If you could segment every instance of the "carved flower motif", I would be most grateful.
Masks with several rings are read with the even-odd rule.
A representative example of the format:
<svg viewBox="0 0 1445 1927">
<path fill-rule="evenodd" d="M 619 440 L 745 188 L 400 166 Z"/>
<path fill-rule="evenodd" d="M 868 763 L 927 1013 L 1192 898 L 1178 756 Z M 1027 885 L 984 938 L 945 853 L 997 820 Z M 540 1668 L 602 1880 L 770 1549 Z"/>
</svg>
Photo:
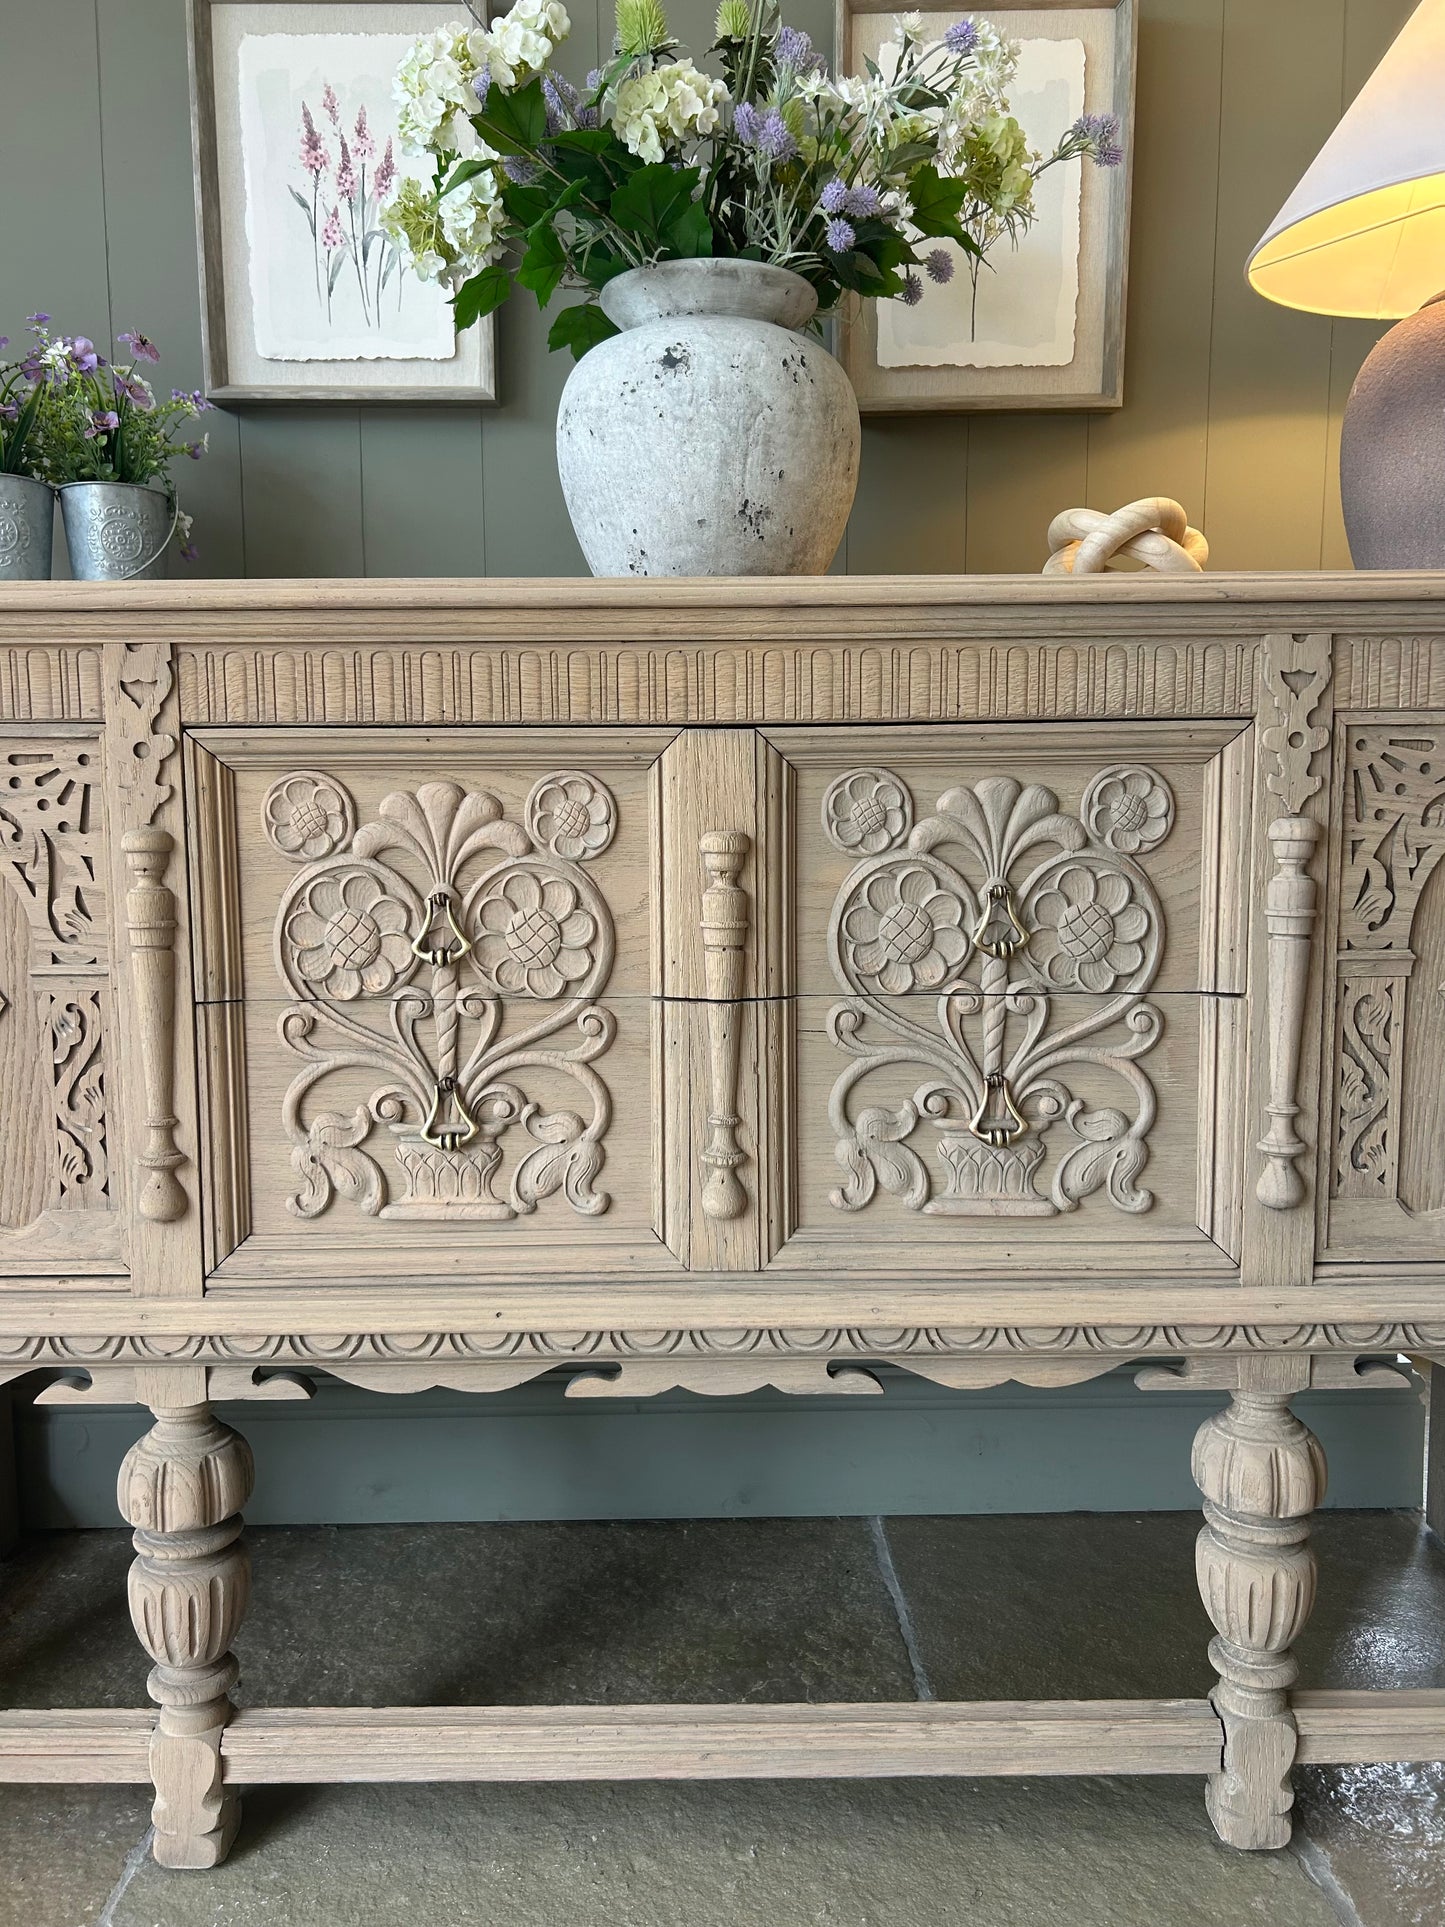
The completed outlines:
<svg viewBox="0 0 1445 1927">
<path fill-rule="evenodd" d="M 912 798 L 901 780 L 887 770 L 861 769 L 846 773 L 831 784 L 822 801 L 823 830 L 835 847 L 849 854 L 876 855 L 894 846 L 907 834 L 912 822 Z"/>
<path fill-rule="evenodd" d="M 525 811 L 528 830 L 536 844 L 559 858 L 576 861 L 596 856 L 609 846 L 616 828 L 615 801 L 606 787 L 585 772 L 562 770 L 541 778 L 529 795 Z"/>
<path fill-rule="evenodd" d="M 1156 771 L 1144 766 L 1117 765 L 1098 772 L 1084 795 L 1081 816 L 1094 840 L 1122 853 L 1134 855 L 1154 849 L 1169 833 L 1174 819 L 1174 800 L 1168 785 Z"/>
<path fill-rule="evenodd" d="M 410 972 L 414 965 L 407 905 L 387 893 L 379 879 L 362 868 L 350 868 L 320 873 L 305 887 L 284 924 L 284 939 L 293 952 L 297 974 L 341 1001 L 385 993 Z"/>
<path fill-rule="evenodd" d="M 937 988 L 953 975 L 968 953 L 970 942 L 966 929 L 966 905 L 958 894 L 944 887 L 932 870 L 920 864 L 906 863 L 877 870 L 867 879 L 842 918 L 841 934 L 854 972 L 864 985 L 890 995 Z"/>
<path fill-rule="evenodd" d="M 577 886 L 565 877 L 516 869 L 506 872 L 477 908 L 480 931 L 473 953 L 478 966 L 500 990 L 542 998 L 559 996 L 586 976 L 593 966 L 592 944 L 598 933 L 597 920 L 581 903 Z"/>
<path fill-rule="evenodd" d="M 1037 894 L 1032 907 L 1036 930 L 1031 953 L 1051 982 L 1092 992 L 1106 992 L 1141 968 L 1151 921 L 1149 911 L 1135 899 L 1132 880 L 1120 870 L 1095 868 L 1081 863 L 1070 865 L 1057 873 L 1050 887 Z"/>
<path fill-rule="evenodd" d="M 263 800 L 263 816 L 268 837 L 280 852 L 300 860 L 315 860 L 332 855 L 349 841 L 354 829 L 353 805 L 347 791 L 326 776 L 310 771 L 295 771 L 275 782 Z"/>
</svg>

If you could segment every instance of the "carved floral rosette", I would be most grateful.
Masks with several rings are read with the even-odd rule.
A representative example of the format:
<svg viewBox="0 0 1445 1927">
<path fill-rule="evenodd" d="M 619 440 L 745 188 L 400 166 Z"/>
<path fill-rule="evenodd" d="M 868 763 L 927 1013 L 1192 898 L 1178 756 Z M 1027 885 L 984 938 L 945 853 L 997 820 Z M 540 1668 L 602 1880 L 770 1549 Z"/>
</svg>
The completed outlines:
<svg viewBox="0 0 1445 1927">
<path fill-rule="evenodd" d="M 1045 787 L 1000 777 L 948 790 L 918 823 L 903 779 L 886 770 L 850 771 L 830 786 L 823 812 L 824 833 L 845 854 L 866 850 L 837 893 L 829 930 L 831 967 L 847 995 L 828 1015 L 831 1038 L 852 1060 L 834 1084 L 829 1107 L 844 1184 L 831 1195 L 840 1209 L 861 1209 L 881 1187 L 915 1210 L 950 1215 L 1041 1216 L 1070 1211 L 1101 1187 L 1122 1212 L 1143 1212 L 1154 1200 L 1138 1181 L 1156 1108 L 1153 1086 L 1138 1063 L 1161 1036 L 1162 1016 L 1143 996 L 1157 974 L 1164 938 L 1162 907 L 1140 861 L 1171 832 L 1175 803 L 1165 778 L 1144 765 L 1112 765 L 1091 779 L 1075 816 Z M 1122 1104 L 1092 1107 L 1066 1080 L 1083 1070 L 1093 1086 L 1102 1071 L 1120 1080 Z M 938 1180 L 913 1141 L 925 1121 L 937 1124 Z M 1047 1136 L 1053 1129 L 1066 1141 L 1046 1173 Z M 899 1099 L 900 1073 L 914 1088 Z"/>
<path fill-rule="evenodd" d="M 283 1098 L 282 1114 L 300 1187 L 287 1204 L 301 1218 L 315 1217 L 339 1194 L 370 1216 L 500 1222 L 530 1212 L 556 1192 L 581 1214 L 605 1212 L 609 1197 L 596 1188 L 611 1110 L 609 1092 L 593 1065 L 613 1040 L 616 1020 L 593 1001 L 609 977 L 616 942 L 608 906 L 581 864 L 607 847 L 617 814 L 607 787 L 580 771 L 543 776 L 525 806 L 525 828 L 489 793 L 442 781 L 385 796 L 374 820 L 361 824 L 346 788 L 329 774 L 297 770 L 271 786 L 261 810 L 272 846 L 302 867 L 281 898 L 274 929 L 275 968 L 296 999 L 281 1012 L 278 1034 L 286 1050 L 304 1061 Z M 555 1091 L 560 1078 L 576 1090 L 576 1108 L 545 1110 L 533 1087 Z M 374 1156 L 377 1127 L 391 1132 L 399 1185 Z M 504 1142 L 513 1132 L 523 1149 L 509 1161 Z M 312 1101 L 324 1082 L 328 1106 Z"/>
</svg>

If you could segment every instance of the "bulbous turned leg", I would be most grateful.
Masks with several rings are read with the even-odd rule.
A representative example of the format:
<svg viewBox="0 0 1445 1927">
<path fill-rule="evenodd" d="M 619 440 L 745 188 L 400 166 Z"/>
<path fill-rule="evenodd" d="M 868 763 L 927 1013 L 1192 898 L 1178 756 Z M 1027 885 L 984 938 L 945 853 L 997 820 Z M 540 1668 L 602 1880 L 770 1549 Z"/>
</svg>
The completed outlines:
<svg viewBox="0 0 1445 1927">
<path fill-rule="evenodd" d="M 1191 1466 L 1204 1498 L 1205 1526 L 1197 1540 L 1196 1565 L 1201 1595 L 1217 1631 L 1209 1655 L 1219 1677 L 1211 1700 L 1226 1732 L 1222 1770 L 1207 1782 L 1207 1809 L 1225 1843 L 1242 1848 L 1280 1848 L 1290 1841 L 1293 1793 L 1289 1778 L 1298 1740 L 1287 1692 L 1298 1674 L 1291 1648 L 1314 1604 L 1317 1565 L 1308 1542 L 1308 1518 L 1325 1493 L 1325 1459 L 1317 1438 L 1289 1411 L 1289 1392 L 1250 1387 L 1250 1364 L 1241 1363 L 1241 1383 L 1227 1410 L 1208 1419 L 1197 1433 Z"/>
<path fill-rule="evenodd" d="M 253 1459 L 244 1438 L 218 1421 L 206 1405 L 156 1409 L 156 1424 L 130 1451 L 121 1468 L 117 1493 L 121 1512 L 136 1531 L 128 1594 L 133 1625 L 154 1663 L 147 1689 L 161 1709 L 150 1747 L 156 1861 L 175 1868 L 212 1868 L 224 1859 L 239 1823 L 239 1801 L 223 1789 L 220 1747 L 239 1668 L 229 1648 L 249 1602 L 250 1570 L 239 1516 L 253 1486 Z"/>
</svg>

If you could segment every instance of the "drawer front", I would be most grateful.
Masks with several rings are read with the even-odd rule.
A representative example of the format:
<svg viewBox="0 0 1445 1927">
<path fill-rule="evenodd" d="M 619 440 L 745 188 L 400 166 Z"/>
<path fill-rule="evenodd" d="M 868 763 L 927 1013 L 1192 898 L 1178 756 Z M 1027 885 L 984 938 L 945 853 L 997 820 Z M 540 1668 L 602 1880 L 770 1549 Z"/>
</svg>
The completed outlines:
<svg viewBox="0 0 1445 1927">
<path fill-rule="evenodd" d="M 959 1277 L 1056 1268 L 1061 1262 L 1115 1272 L 1228 1269 L 1238 1258 L 1249 733 L 1238 724 L 915 728 L 868 735 L 866 763 L 853 732 L 769 733 L 794 772 L 798 851 L 795 929 L 797 997 L 796 1228 L 781 1261 L 864 1270 L 907 1267 Z"/>
<path fill-rule="evenodd" d="M 194 895 L 201 912 L 198 977 L 212 1161 L 211 1265 L 225 1283 L 281 1278 L 425 1280 L 488 1274 L 630 1270 L 667 1257 L 653 1231 L 650 767 L 668 738 L 622 731 L 332 732 L 298 746 L 295 732 L 209 733 L 192 741 Z"/>
</svg>

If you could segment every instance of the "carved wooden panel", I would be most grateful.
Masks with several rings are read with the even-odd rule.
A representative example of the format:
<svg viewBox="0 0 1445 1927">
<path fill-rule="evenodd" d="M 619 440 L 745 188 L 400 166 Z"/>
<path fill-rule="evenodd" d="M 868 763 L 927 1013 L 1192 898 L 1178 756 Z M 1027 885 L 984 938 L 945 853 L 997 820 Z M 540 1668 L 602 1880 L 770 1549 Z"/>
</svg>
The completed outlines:
<svg viewBox="0 0 1445 1927">
<path fill-rule="evenodd" d="M 206 739 L 195 748 L 202 835 L 220 852 L 225 902 L 207 922 L 200 993 L 207 1006 L 214 1134 L 243 1136 L 244 1158 L 218 1157 L 212 1248 L 228 1279 L 272 1276 L 294 1252 L 307 1270 L 328 1274 L 351 1264 L 392 1278 L 404 1250 L 420 1277 L 489 1268 L 504 1250 L 565 1246 L 603 1266 L 658 1249 L 652 1236 L 649 766 L 660 743 L 576 734 L 498 743 L 461 732 L 421 740 L 330 735 L 298 745 L 282 732 L 240 740 Z M 221 1015 L 240 999 L 245 1014 L 239 1027 Z"/>
<path fill-rule="evenodd" d="M 1335 994 L 1335 1074 L 1325 1126 L 1331 1156 L 1328 1255 L 1378 1254 L 1378 1237 L 1386 1228 L 1394 1252 L 1438 1251 L 1445 1234 L 1445 1108 L 1440 1095 L 1439 1065 L 1445 1042 L 1445 898 L 1435 880 L 1445 853 L 1445 733 L 1435 724 L 1402 720 L 1350 722 L 1341 728 L 1341 836 L 1338 885 L 1338 957 Z"/>
<path fill-rule="evenodd" d="M 1127 1272 L 1147 1268 L 1169 1246 L 1173 1263 L 1225 1270 L 1237 1251 L 1236 1183 L 1240 1126 L 1241 851 L 1236 836 L 1247 757 L 1236 728 L 1114 728 L 1105 760 L 1078 729 L 1025 728 L 983 741 L 965 731 L 899 731 L 869 738 L 870 760 L 849 764 L 853 742 L 843 734 L 772 738 L 798 769 L 799 889 L 798 1235 L 785 1258 L 835 1265 L 846 1240 L 864 1265 L 895 1262 L 900 1238 L 932 1264 L 970 1273 L 1053 1264 L 1066 1244 Z"/>
</svg>

